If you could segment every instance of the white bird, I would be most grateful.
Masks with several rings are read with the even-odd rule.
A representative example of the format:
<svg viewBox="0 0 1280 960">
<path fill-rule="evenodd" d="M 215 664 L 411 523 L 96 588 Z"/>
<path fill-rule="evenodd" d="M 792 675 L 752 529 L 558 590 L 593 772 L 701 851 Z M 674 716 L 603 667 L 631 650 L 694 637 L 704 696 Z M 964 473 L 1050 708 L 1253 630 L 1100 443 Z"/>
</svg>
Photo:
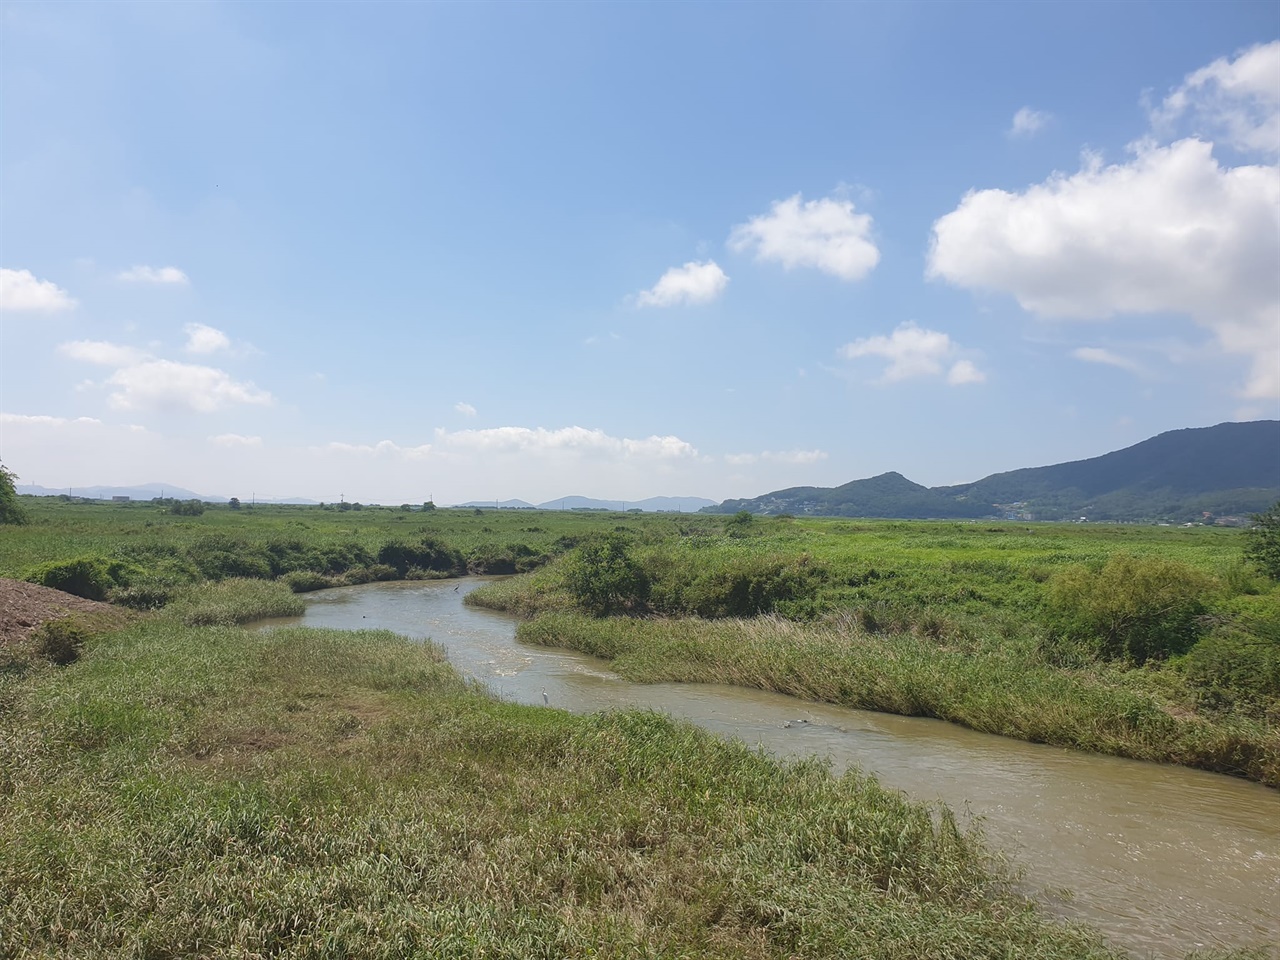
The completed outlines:
<svg viewBox="0 0 1280 960">
<path fill-rule="evenodd" d="M 543 702 L 544 700 L 544 706 L 549 706 L 549 699 L 545 689 L 542 692 Z"/>
</svg>

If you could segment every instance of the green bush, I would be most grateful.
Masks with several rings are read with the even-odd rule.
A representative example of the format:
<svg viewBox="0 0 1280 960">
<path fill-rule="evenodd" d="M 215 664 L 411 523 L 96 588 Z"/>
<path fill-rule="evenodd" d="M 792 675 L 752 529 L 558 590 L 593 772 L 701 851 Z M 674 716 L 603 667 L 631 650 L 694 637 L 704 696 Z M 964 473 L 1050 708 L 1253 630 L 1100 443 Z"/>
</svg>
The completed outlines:
<svg viewBox="0 0 1280 960">
<path fill-rule="evenodd" d="M 216 581 L 233 578 L 270 579 L 273 575 L 271 554 L 263 547 L 221 534 L 213 534 L 197 539 L 189 549 L 190 558 L 205 578 Z"/>
<path fill-rule="evenodd" d="M 1128 659 L 1140 664 L 1150 659 L 1184 653 L 1191 648 L 1202 630 L 1200 620 L 1217 585 L 1212 578 L 1184 564 L 1166 559 L 1116 554 L 1097 570 L 1075 565 L 1055 575 L 1048 584 L 1047 607 L 1049 627 L 1058 638 L 1088 644 L 1096 655 L 1106 659 Z"/>
<path fill-rule="evenodd" d="M 1248 631 L 1233 624 L 1214 630 L 1195 645 L 1181 662 L 1187 680 L 1196 692 L 1201 705 L 1212 708 L 1233 709 L 1242 707 L 1251 711 L 1280 711 L 1280 630 L 1275 627 L 1264 631 Z"/>
<path fill-rule="evenodd" d="M 1245 557 L 1272 579 L 1280 580 L 1280 501 L 1265 512 L 1251 517 L 1255 525 L 1246 532 Z"/>
<path fill-rule="evenodd" d="M 137 568 L 120 560 L 114 560 L 98 556 L 88 556 L 61 561 L 55 561 L 43 564 L 25 577 L 30 582 L 92 600 L 105 600 L 109 592 L 116 587 L 128 586 L 131 577 L 141 572 Z"/>
<path fill-rule="evenodd" d="M 377 563 L 394 568 L 400 577 L 405 577 L 411 568 L 427 571 L 436 571 L 460 574 L 466 571 L 467 565 L 461 552 L 430 536 L 425 536 L 416 544 L 406 544 L 398 542 L 387 543 L 378 551 Z"/>
<path fill-rule="evenodd" d="M 582 608 L 598 616 L 639 609 L 646 603 L 650 590 L 650 582 L 646 573 L 630 554 L 627 540 L 622 534 L 610 533 L 586 541 L 566 558 L 564 569 L 565 583 L 570 593 Z"/>
</svg>

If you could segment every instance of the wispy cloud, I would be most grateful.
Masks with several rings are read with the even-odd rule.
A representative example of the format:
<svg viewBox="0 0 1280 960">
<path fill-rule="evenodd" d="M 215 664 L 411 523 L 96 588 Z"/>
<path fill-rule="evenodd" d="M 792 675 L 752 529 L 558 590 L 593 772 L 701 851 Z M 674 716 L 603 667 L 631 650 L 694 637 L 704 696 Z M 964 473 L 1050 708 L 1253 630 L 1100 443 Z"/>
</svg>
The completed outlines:
<svg viewBox="0 0 1280 960">
<path fill-rule="evenodd" d="M 128 283 L 141 283 L 157 285 L 185 285 L 189 283 L 189 279 L 185 272 L 176 267 L 170 266 L 157 268 L 144 265 L 138 265 L 117 274 L 117 279 Z"/>
<path fill-rule="evenodd" d="M 159 359 L 150 359 L 118 370 L 105 381 L 113 390 L 109 399 L 115 409 L 163 411 L 183 410 L 201 413 L 210 413 L 236 404 L 267 405 L 273 403 L 273 395 L 249 382 L 236 381 L 222 369 Z"/>
<path fill-rule="evenodd" d="M 58 351 L 71 359 L 100 365 L 121 367 L 140 362 L 148 357 L 146 353 L 135 348 L 103 341 L 82 340 L 63 343 L 58 346 Z"/>
<path fill-rule="evenodd" d="M 1079 360 L 1091 363 L 1111 366 L 1134 373 L 1143 373 L 1142 367 L 1137 363 L 1104 348 L 1094 347 L 1080 347 L 1072 351 L 1070 355 Z"/>
<path fill-rule="evenodd" d="M 760 462 L 799 465 L 816 463 L 825 460 L 829 456 L 827 452 L 819 449 L 812 450 L 776 451 L 765 451 L 757 453 L 728 454 L 724 456 L 725 462 L 731 465 L 738 466 L 754 464 Z"/>
<path fill-rule="evenodd" d="M 1036 110 L 1025 105 L 1015 113 L 1008 132 L 1010 136 L 1022 138 L 1032 137 L 1046 126 L 1051 119 L 1051 115 L 1046 112 Z"/>
<path fill-rule="evenodd" d="M 210 437 L 209 441 L 218 446 L 230 448 L 240 447 L 259 448 L 264 444 L 261 436 L 246 436 L 233 433 L 228 433 Z"/>
<path fill-rule="evenodd" d="M 729 278 L 714 261 L 701 262 L 688 262 L 680 267 L 674 267 L 666 271 L 653 287 L 638 294 L 636 299 L 639 307 L 667 307 L 708 303 L 719 297 L 728 285 Z"/>
<path fill-rule="evenodd" d="M 37 279 L 29 270 L 17 270 L 0 268 L 0 309 L 8 311 L 40 312 L 49 313 L 72 309 L 77 302 L 54 283 Z"/>
<path fill-rule="evenodd" d="M 731 249 L 739 252 L 754 251 L 757 260 L 777 262 L 786 268 L 811 267 L 849 281 L 862 279 L 878 264 L 879 252 L 871 238 L 873 221 L 870 215 L 857 213 L 851 201 L 829 198 L 805 202 L 799 193 L 787 199 L 774 202 L 769 213 L 757 216 L 733 228 L 728 242 Z"/>
<path fill-rule="evenodd" d="M 454 405 L 454 410 L 460 414 L 469 417 L 473 417 L 477 415 L 477 410 L 472 404 L 460 401 Z"/>
</svg>

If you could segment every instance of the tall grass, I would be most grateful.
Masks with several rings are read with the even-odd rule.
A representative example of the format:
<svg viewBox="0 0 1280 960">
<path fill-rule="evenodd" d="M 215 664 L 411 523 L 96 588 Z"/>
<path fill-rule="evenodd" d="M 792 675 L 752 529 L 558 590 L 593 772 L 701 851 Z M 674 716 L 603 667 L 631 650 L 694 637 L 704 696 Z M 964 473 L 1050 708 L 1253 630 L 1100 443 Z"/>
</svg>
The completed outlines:
<svg viewBox="0 0 1280 960">
<path fill-rule="evenodd" d="M 567 647 L 609 659 L 617 673 L 633 681 L 719 682 L 779 692 L 806 699 L 892 713 L 936 717 L 987 732 L 1114 755 L 1182 764 L 1251 778 L 1280 787 L 1280 728 L 1259 718 L 1231 717 L 1209 720 L 1191 713 L 1159 685 L 1135 685 L 1125 672 L 1097 665 L 1072 671 L 1044 664 L 1032 642 L 1005 637 L 930 636 L 919 631 L 870 632 L 853 615 L 800 624 L 775 617 L 733 620 L 594 618 L 570 612 L 548 613 L 519 626 L 518 637 L 525 642 Z"/>
<path fill-rule="evenodd" d="M 584 717 L 499 703 L 458 678 L 436 649 L 384 633 L 185 626 L 173 618 L 150 618 L 122 632 L 99 637 L 73 666 L 36 668 L 15 682 L 0 727 L 0 955 L 18 957 L 113 956 L 462 957 L 881 957 L 1115 958 L 1094 934 L 1048 921 L 1018 895 L 977 834 L 956 824 L 948 813 L 917 806 L 856 772 L 836 779 L 816 763 L 784 765 L 656 714 L 628 713 Z"/>
</svg>

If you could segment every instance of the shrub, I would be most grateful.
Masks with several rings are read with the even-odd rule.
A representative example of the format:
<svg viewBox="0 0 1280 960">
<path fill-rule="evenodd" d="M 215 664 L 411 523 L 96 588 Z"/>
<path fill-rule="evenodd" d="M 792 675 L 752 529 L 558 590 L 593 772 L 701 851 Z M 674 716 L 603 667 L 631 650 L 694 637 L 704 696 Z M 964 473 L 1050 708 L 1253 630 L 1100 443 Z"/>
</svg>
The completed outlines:
<svg viewBox="0 0 1280 960">
<path fill-rule="evenodd" d="M 580 606 L 598 616 L 639 608 L 647 601 L 650 590 L 650 581 L 644 570 L 630 555 L 626 538 L 616 532 L 586 541 L 566 558 L 564 570 L 566 587 Z"/>
<path fill-rule="evenodd" d="M 1280 580 L 1280 502 L 1276 502 L 1268 511 L 1252 516 L 1255 526 L 1247 531 L 1244 552 L 1246 558 L 1272 579 Z"/>
<path fill-rule="evenodd" d="M 269 579 L 273 576 L 271 556 L 264 548 L 221 534 L 214 534 L 197 539 L 190 548 L 190 557 L 205 578 L 217 581 L 230 578 L 246 578 Z"/>
<path fill-rule="evenodd" d="M 92 600 L 104 600 L 112 589 L 118 586 L 127 586 L 131 577 L 139 573 L 138 569 L 122 561 L 96 556 L 87 556 L 63 561 L 49 562 L 38 567 L 27 576 L 27 581 Z"/>
<path fill-rule="evenodd" d="M 1061 639 L 1090 643 L 1096 655 L 1109 659 L 1129 659 L 1139 663 L 1188 651 L 1201 631 L 1200 621 L 1207 601 L 1216 586 L 1211 578 L 1184 564 L 1159 558 L 1116 554 L 1099 571 L 1077 565 L 1055 575 L 1049 582 L 1047 601 L 1050 629 Z"/>
<path fill-rule="evenodd" d="M 379 551 L 377 558 L 378 563 L 394 568 L 402 578 L 414 567 L 426 571 L 438 571 L 459 574 L 465 572 L 467 565 L 460 551 L 452 548 L 431 536 L 424 536 L 416 545 L 397 542 L 386 543 Z"/>
<path fill-rule="evenodd" d="M 1202 704 L 1208 707 L 1230 709 L 1240 707 L 1256 710 L 1275 709 L 1280 702 L 1280 629 L 1273 625 L 1269 630 L 1252 632 L 1231 624 L 1216 629 L 1197 643 L 1181 662 L 1188 683 L 1195 689 Z"/>
</svg>

